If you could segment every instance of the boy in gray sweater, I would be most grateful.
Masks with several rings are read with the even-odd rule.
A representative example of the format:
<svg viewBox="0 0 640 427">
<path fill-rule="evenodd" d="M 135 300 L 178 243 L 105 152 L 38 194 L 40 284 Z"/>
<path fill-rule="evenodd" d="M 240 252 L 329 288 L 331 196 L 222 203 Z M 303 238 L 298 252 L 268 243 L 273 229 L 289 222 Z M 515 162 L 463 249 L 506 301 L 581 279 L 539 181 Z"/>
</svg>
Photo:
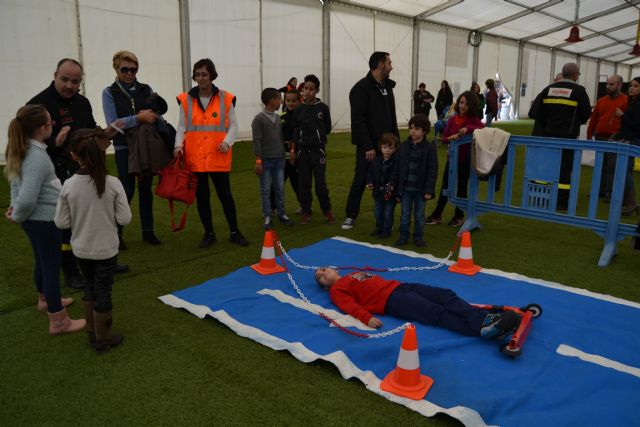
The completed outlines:
<svg viewBox="0 0 640 427">
<path fill-rule="evenodd" d="M 277 113 L 281 104 L 281 98 L 279 92 L 274 88 L 267 88 L 262 91 L 261 99 L 265 109 L 256 115 L 252 122 L 252 129 L 253 147 L 255 158 L 255 172 L 259 178 L 261 199 L 265 230 L 271 229 L 272 223 L 271 213 L 273 208 L 270 199 L 270 193 L 273 183 L 278 218 L 281 223 L 290 226 L 294 224 L 286 214 L 284 206 L 284 171 L 285 161 L 284 144 L 280 117 Z"/>
</svg>

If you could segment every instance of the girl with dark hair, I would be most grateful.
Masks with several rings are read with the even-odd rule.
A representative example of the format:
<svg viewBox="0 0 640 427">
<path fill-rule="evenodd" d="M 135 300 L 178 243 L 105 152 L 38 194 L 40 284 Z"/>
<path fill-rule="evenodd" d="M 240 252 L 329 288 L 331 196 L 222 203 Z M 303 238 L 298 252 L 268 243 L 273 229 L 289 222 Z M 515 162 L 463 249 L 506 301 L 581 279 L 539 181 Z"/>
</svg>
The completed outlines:
<svg viewBox="0 0 640 427">
<path fill-rule="evenodd" d="M 481 89 L 478 83 L 474 81 L 471 86 L 470 91 L 474 93 L 475 93 L 478 98 L 479 103 L 478 104 L 478 109 L 477 113 L 478 117 L 482 118 L 484 115 L 485 101 L 486 103 L 485 98 L 481 91 Z"/>
<path fill-rule="evenodd" d="M 445 128 L 443 142 L 447 144 L 467 135 L 471 135 L 475 129 L 480 129 L 484 127 L 480 119 L 476 114 L 479 108 L 478 99 L 474 92 L 468 91 L 463 93 L 458 97 L 455 108 L 456 114 L 449 119 Z M 470 143 L 460 147 L 458 155 L 457 193 L 458 197 L 467 197 L 467 186 L 470 174 Z M 426 220 L 424 224 L 431 225 L 442 223 L 442 214 L 449 198 L 443 194 L 443 189 L 448 188 L 448 181 L 449 159 L 444 168 L 442 185 L 435 210 L 432 213 Z M 453 218 L 449 221 L 448 225 L 454 227 L 461 226 L 464 222 L 464 212 L 456 206 Z"/>
<path fill-rule="evenodd" d="M 53 335 L 80 330 L 85 327 L 85 320 L 71 320 L 64 308 L 74 302 L 72 298 L 61 298 L 60 285 L 60 249 L 63 235 L 53 222 L 61 185 L 60 180 L 56 177 L 53 164 L 46 152 L 47 147 L 44 141 L 51 136 L 52 128 L 55 124 L 46 109 L 41 105 L 26 105 L 18 110 L 15 118 L 10 121 L 8 132 L 8 143 L 5 156 L 6 162 L 4 172 L 11 185 L 11 205 L 5 213 L 6 218 L 13 222 L 20 223 L 28 237 L 32 247 L 35 259 L 34 278 L 39 297 L 37 306 L 40 311 L 47 311 L 49 316 L 49 333 Z"/>
<path fill-rule="evenodd" d="M 86 281 L 83 299 L 87 333 L 91 344 L 98 353 L 108 351 L 122 342 L 123 336 L 111 333 L 112 315 L 112 305 L 111 294 L 119 244 L 118 233 L 118 225 L 123 226 L 131 221 L 131 212 L 123 185 L 118 178 L 108 175 L 103 148 L 106 137 L 100 128 L 93 130 L 80 129 L 72 136 L 71 149 L 72 158 L 81 166 L 76 174 L 66 180 L 62 188 L 55 215 L 55 224 L 62 229 L 71 229 L 72 234 L 71 241 L 72 249 Z"/>
<path fill-rule="evenodd" d="M 452 105 L 453 101 L 453 95 L 449 85 L 448 81 L 444 80 L 441 83 L 441 87 L 437 95 L 435 107 L 438 119 L 442 119 L 444 114 L 445 107 Z"/>
<path fill-rule="evenodd" d="M 286 94 L 287 92 L 298 89 L 297 88 L 297 86 L 298 82 L 296 77 L 291 77 L 285 86 L 278 89 L 278 92 Z"/>
</svg>

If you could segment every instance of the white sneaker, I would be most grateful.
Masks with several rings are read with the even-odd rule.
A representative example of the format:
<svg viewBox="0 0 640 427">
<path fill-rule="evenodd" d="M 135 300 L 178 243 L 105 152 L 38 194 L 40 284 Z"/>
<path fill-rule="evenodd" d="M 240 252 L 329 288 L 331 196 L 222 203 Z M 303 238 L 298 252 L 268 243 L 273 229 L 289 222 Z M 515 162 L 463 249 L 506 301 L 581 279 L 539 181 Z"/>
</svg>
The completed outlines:
<svg viewBox="0 0 640 427">
<path fill-rule="evenodd" d="M 343 223 L 341 227 L 344 230 L 349 230 L 353 228 L 355 224 L 355 220 L 351 218 L 346 218 Z"/>
</svg>

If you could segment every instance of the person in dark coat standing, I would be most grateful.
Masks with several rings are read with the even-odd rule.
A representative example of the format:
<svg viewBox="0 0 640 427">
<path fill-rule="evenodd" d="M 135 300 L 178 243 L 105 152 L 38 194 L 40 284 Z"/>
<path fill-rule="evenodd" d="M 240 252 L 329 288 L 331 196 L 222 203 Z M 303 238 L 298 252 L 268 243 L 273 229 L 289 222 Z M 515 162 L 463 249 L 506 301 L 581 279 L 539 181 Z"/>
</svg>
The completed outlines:
<svg viewBox="0 0 640 427">
<path fill-rule="evenodd" d="M 424 114 L 428 118 L 431 108 L 432 108 L 431 103 L 434 102 L 434 98 L 432 94 L 426 90 L 426 83 L 420 83 L 417 90 L 414 92 L 413 97 L 414 104 L 413 113 L 415 115 L 420 114 Z"/>
<path fill-rule="evenodd" d="M 354 175 L 347 201 L 345 212 L 346 217 L 341 228 L 347 230 L 353 228 L 360 209 L 361 200 L 366 184 L 368 169 L 376 154 L 376 146 L 382 134 L 389 132 L 399 137 L 395 108 L 395 101 L 393 91 L 396 83 L 388 77 L 393 69 L 389 53 L 377 51 L 372 54 L 369 60 L 369 73 L 352 87 L 349 96 L 351 111 L 351 128 L 352 144 L 356 145 L 356 162 Z"/>
<path fill-rule="evenodd" d="M 80 166 L 71 158 L 70 145 L 70 134 L 77 129 L 89 128 L 93 129 L 97 126 L 90 102 L 86 97 L 79 93 L 83 77 L 83 67 L 77 60 L 70 58 L 63 58 L 58 63 L 54 74 L 54 78 L 49 86 L 31 99 L 26 104 L 39 105 L 44 105 L 51 117 L 53 123 L 51 136 L 44 140 L 47 146 L 47 152 L 54 165 L 56 175 L 62 183 L 75 174 Z M 72 252 L 70 243 L 71 235 L 70 229 L 62 231 L 61 268 L 64 274 L 66 287 L 83 290 L 85 282 Z M 116 273 L 128 271 L 128 265 L 116 265 Z M 111 138 L 115 132 L 110 129 L 107 133 Z"/>
<path fill-rule="evenodd" d="M 445 111 L 446 107 L 451 106 L 453 102 L 453 94 L 450 88 L 449 84 L 447 80 L 443 80 L 441 83 L 441 87 L 437 95 L 435 106 L 437 117 L 440 120 L 444 118 Z"/>
<path fill-rule="evenodd" d="M 591 104 L 585 88 L 577 83 L 580 74 L 578 65 L 574 63 L 566 63 L 562 69 L 562 79 L 549 85 L 538 94 L 531 107 L 528 114 L 530 118 L 535 120 L 532 136 L 572 139 L 577 139 L 580 132 L 580 125 L 586 123 L 591 115 Z M 574 150 L 562 150 L 557 208 L 565 211 L 568 207 L 569 187 L 573 164 Z"/>
</svg>

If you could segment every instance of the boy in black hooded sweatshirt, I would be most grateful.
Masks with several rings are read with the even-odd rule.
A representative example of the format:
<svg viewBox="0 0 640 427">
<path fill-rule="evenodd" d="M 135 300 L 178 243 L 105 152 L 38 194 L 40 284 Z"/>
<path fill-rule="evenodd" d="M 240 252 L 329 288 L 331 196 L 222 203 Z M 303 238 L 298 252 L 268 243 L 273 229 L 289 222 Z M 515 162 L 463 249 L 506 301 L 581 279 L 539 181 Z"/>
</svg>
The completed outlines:
<svg viewBox="0 0 640 427">
<path fill-rule="evenodd" d="M 328 189 L 326 183 L 326 155 L 325 151 L 328 135 L 332 129 L 329 107 L 316 97 L 321 82 L 315 75 L 311 74 L 304 77 L 305 100 L 295 111 L 293 116 L 294 140 L 296 151 L 296 160 L 298 167 L 298 195 L 302 210 L 301 225 L 310 223 L 312 197 L 311 190 L 312 180 L 315 176 L 315 192 L 322 211 L 328 222 L 332 224 L 337 222 L 332 212 Z"/>
</svg>

